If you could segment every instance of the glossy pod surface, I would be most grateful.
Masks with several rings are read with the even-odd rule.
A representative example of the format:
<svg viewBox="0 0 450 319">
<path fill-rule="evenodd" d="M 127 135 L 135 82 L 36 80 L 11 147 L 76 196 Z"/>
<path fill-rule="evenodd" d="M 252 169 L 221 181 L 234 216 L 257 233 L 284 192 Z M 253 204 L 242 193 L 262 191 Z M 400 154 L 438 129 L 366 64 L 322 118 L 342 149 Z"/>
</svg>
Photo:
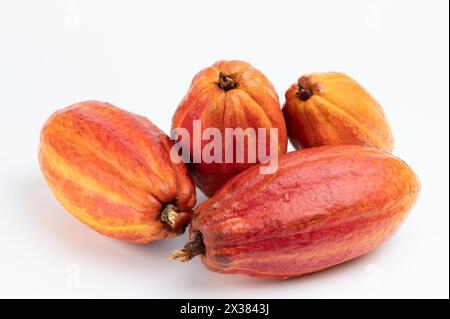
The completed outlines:
<svg viewBox="0 0 450 319">
<path fill-rule="evenodd" d="M 229 274 L 244 274 L 258 277 L 285 278 L 298 276 L 318 271 L 368 253 L 385 241 L 398 229 L 416 200 L 420 185 L 415 173 L 400 159 L 373 148 L 358 146 L 325 146 L 298 151 L 280 156 L 279 171 L 272 175 L 261 175 L 256 165 L 232 179 L 214 196 L 197 209 L 191 228 L 190 241 L 182 251 L 175 252 L 173 256 L 187 260 L 198 254 L 202 254 L 203 263 L 212 271 Z"/>
<path fill-rule="evenodd" d="M 394 143 L 391 131 L 383 110 L 379 104 L 363 87 L 350 77 L 342 73 L 328 72 L 330 73 L 317 73 L 301 76 L 298 81 L 290 87 L 286 93 L 286 101 L 283 110 L 287 125 L 290 140 L 296 149 L 327 145 L 359 145 L 375 147 L 387 152 L 392 152 Z"/>
<path fill-rule="evenodd" d="M 240 128 L 244 130 L 250 128 L 267 130 L 266 139 L 258 140 L 257 143 L 266 143 L 269 151 L 270 138 L 275 139 L 278 154 L 286 153 L 287 149 L 287 132 L 278 97 L 271 83 L 263 74 L 248 63 L 241 61 L 220 61 L 201 71 L 194 78 L 188 92 L 180 104 L 173 118 L 172 129 L 180 128 L 187 129 L 190 134 L 191 140 L 182 142 L 191 150 L 190 155 L 194 154 L 194 121 L 200 121 L 202 136 L 207 129 L 216 129 L 220 130 L 224 152 L 226 148 L 231 148 L 231 154 L 236 154 L 236 139 L 227 143 L 225 130 Z M 212 196 L 228 179 L 241 172 L 255 163 L 248 160 L 248 142 L 245 142 L 243 152 L 245 159 L 240 163 L 235 158 L 232 163 L 226 162 L 224 154 L 222 163 L 209 163 L 203 159 L 198 163 L 193 163 L 189 167 L 197 186 L 208 196 Z M 278 129 L 278 136 L 271 136 L 270 128 Z M 209 140 L 203 140 L 200 147 L 202 151 Z"/>
<path fill-rule="evenodd" d="M 170 160 L 169 154 L 172 143 L 169 138 L 146 118 L 124 111 L 107 103 L 92 101 L 88 101 L 73 105 L 52 115 L 41 131 L 39 158 L 41 169 L 53 193 L 68 211 L 81 221 L 104 235 L 119 239 L 137 243 L 144 243 L 176 235 L 182 232 L 191 219 L 191 210 L 196 203 L 195 188 L 184 164 L 173 164 Z M 162 219 L 163 211 L 171 214 L 167 224 Z"/>
</svg>

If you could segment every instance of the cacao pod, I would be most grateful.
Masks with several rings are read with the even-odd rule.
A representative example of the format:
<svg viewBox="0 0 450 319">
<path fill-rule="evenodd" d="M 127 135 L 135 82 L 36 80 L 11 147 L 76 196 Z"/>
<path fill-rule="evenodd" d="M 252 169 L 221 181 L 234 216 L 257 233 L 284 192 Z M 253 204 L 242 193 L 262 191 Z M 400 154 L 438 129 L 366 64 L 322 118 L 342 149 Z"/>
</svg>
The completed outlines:
<svg viewBox="0 0 450 319">
<path fill-rule="evenodd" d="M 286 100 L 283 110 L 288 130 L 289 139 L 296 149 L 327 145 L 340 145 L 345 144 L 369 146 L 381 149 L 386 152 L 392 152 L 394 143 L 391 131 L 383 110 L 377 101 L 360 85 L 356 81 L 343 73 L 318 73 L 301 76 L 297 83 L 292 85 L 286 92 Z"/>
<path fill-rule="evenodd" d="M 280 156 L 278 173 L 271 175 L 260 175 L 256 165 L 233 178 L 210 199 L 198 207 L 190 230 L 190 240 L 183 250 L 174 252 L 172 257 L 187 261 L 200 253 L 207 268 L 213 271 L 228 274 L 244 274 L 258 277 L 283 278 L 298 276 L 318 271 L 363 255 L 371 251 L 391 236 L 400 226 L 418 196 L 420 185 L 415 173 L 401 160 L 377 149 L 360 146 L 323 146 L 294 152 Z"/>
<path fill-rule="evenodd" d="M 172 129 L 185 128 L 190 134 L 190 141 L 178 140 L 186 148 L 190 149 L 191 160 L 194 153 L 194 121 L 200 121 L 202 134 L 208 129 L 214 128 L 220 130 L 225 152 L 231 149 L 231 153 L 235 155 L 235 160 L 231 162 L 207 162 L 202 159 L 188 165 L 196 184 L 206 196 L 211 196 L 230 178 L 256 163 L 258 159 L 252 163 L 248 158 L 249 140 L 244 143 L 243 154 L 246 158 L 240 162 L 236 161 L 237 150 L 236 145 L 236 139 L 230 142 L 225 140 L 226 134 L 224 129 L 267 129 L 274 128 L 278 130 L 276 155 L 287 152 L 287 132 L 278 97 L 272 85 L 264 75 L 249 64 L 241 61 L 220 61 L 198 73 L 194 78 L 187 94 L 182 101 L 173 117 Z M 257 141 L 258 147 L 266 143 L 266 149 L 270 148 L 270 138 L 276 138 L 267 132 L 266 138 Z M 201 140 L 201 150 L 203 150 L 208 141 Z"/>
<path fill-rule="evenodd" d="M 41 132 L 39 152 L 39 159 L 42 172 L 55 196 L 71 214 L 81 221 L 104 235 L 119 239 L 137 243 L 145 243 L 176 235 L 182 232 L 191 219 L 191 210 L 196 203 L 195 188 L 184 164 L 171 163 L 169 154 L 173 141 L 146 118 L 126 112 L 107 103 L 92 101 L 87 101 L 70 106 L 53 114 L 46 123 Z"/>
</svg>

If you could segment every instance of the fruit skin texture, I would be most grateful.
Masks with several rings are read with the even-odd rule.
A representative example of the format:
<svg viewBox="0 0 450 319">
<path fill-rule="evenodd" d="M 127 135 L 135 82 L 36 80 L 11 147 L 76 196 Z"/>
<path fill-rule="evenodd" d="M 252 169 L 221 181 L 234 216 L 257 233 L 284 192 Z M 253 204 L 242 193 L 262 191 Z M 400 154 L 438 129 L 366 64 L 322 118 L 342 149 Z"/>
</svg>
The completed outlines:
<svg viewBox="0 0 450 319">
<path fill-rule="evenodd" d="M 232 179 L 213 197 L 198 207 L 190 231 L 191 242 L 185 247 L 194 246 L 195 241 L 203 240 L 202 259 L 207 268 L 213 271 L 228 274 L 241 274 L 259 277 L 284 278 L 299 276 L 318 271 L 363 255 L 371 251 L 391 236 L 401 225 L 417 198 L 420 185 L 415 173 L 400 159 L 376 149 L 359 146 L 325 146 L 297 151 L 280 156 L 279 172 L 273 175 L 259 175 L 257 166 L 249 169 Z M 196 253 L 186 254 L 186 249 L 180 254 L 190 260 Z M 173 257 L 180 257 L 179 251 L 174 253 Z"/>
<path fill-rule="evenodd" d="M 296 149 L 327 145 L 359 145 L 375 147 L 387 152 L 392 152 L 394 143 L 391 131 L 383 110 L 377 101 L 360 85 L 346 74 L 329 72 L 305 75 L 299 78 L 298 83 L 293 84 L 286 92 L 286 102 L 283 108 L 283 112 L 286 120 L 290 141 Z"/>
<path fill-rule="evenodd" d="M 41 169 L 53 193 L 66 209 L 78 219 L 102 234 L 118 239 L 136 243 L 147 243 L 152 241 L 175 236 L 184 230 L 184 226 L 190 222 L 192 209 L 196 203 L 195 188 L 184 164 L 171 164 L 169 153 L 172 143 L 169 138 L 146 118 L 126 112 L 107 103 L 92 101 L 87 101 L 70 106 L 53 114 L 42 128 L 39 149 L 39 160 Z M 161 211 L 168 203 L 173 203 L 178 211 L 172 227 L 161 221 Z"/>
<path fill-rule="evenodd" d="M 201 71 L 195 76 L 188 92 L 180 104 L 173 118 L 172 128 L 186 128 L 191 135 L 190 148 L 191 159 L 193 152 L 193 120 L 201 120 L 202 132 L 208 128 L 218 128 L 222 134 L 222 143 L 226 148 L 224 128 L 252 128 L 256 129 L 261 128 L 278 128 L 278 154 L 287 152 L 287 132 L 278 97 L 272 85 L 266 77 L 248 63 L 241 61 L 220 61 Z M 208 163 L 204 162 L 188 165 L 195 182 L 205 195 L 211 196 L 229 179 L 254 164 L 248 161 L 247 154 L 244 163 Z M 245 142 L 244 155 L 248 153 L 248 144 Z M 269 133 L 267 129 L 267 150 L 269 150 Z M 202 141 L 201 150 L 209 141 Z M 237 151 L 234 147 L 233 154 Z"/>
</svg>

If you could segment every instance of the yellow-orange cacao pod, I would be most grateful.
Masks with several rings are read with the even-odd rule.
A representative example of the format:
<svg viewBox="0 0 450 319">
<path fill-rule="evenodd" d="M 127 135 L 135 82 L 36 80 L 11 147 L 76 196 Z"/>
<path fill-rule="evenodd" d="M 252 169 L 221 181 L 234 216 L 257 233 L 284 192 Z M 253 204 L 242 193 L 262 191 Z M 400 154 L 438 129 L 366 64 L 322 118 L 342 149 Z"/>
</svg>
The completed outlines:
<svg viewBox="0 0 450 319">
<path fill-rule="evenodd" d="M 394 142 L 391 131 L 383 110 L 377 101 L 357 82 L 345 74 L 329 72 L 330 73 L 316 73 L 303 76 L 286 91 L 286 102 L 283 109 L 288 131 L 289 139 L 296 149 L 327 145 L 360 145 L 378 148 L 386 152 L 392 152 Z"/>
</svg>

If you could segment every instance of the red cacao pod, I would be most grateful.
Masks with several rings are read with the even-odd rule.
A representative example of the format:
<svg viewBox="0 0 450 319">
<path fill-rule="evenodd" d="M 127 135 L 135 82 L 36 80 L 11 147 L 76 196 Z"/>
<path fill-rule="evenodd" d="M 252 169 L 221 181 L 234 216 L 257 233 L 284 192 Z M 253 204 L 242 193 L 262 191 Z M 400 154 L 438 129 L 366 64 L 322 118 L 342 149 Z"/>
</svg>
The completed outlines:
<svg viewBox="0 0 450 319">
<path fill-rule="evenodd" d="M 182 232 L 191 219 L 191 210 L 196 203 L 195 188 L 184 164 L 175 164 L 170 161 L 170 151 L 173 141 L 146 118 L 124 111 L 109 104 L 95 101 L 88 101 L 76 104 L 53 114 L 43 127 L 40 140 L 39 157 L 41 169 L 52 191 L 65 208 L 79 220 L 101 233 L 111 237 L 137 243 L 144 243 L 174 236 Z"/>
<path fill-rule="evenodd" d="M 182 101 L 173 117 L 172 129 L 185 128 L 189 133 L 190 141 L 180 140 L 184 147 L 190 149 L 191 160 L 194 153 L 194 121 L 200 121 L 202 134 L 208 129 L 214 128 L 220 130 L 225 151 L 231 148 L 231 153 L 237 154 L 236 139 L 231 144 L 225 140 L 226 135 L 225 128 L 258 129 L 278 128 L 278 133 L 276 155 L 287 152 L 287 132 L 278 97 L 272 85 L 264 75 L 249 64 L 241 61 L 220 61 L 198 73 L 194 78 L 187 94 Z M 211 196 L 229 179 L 254 164 L 250 161 L 247 155 L 249 150 L 248 139 L 244 145 L 243 154 L 245 158 L 240 164 L 236 161 L 225 163 L 226 161 L 209 163 L 203 160 L 188 165 L 196 184 L 206 196 Z M 265 140 L 257 140 L 258 146 L 265 144 L 266 149 L 269 149 L 271 135 L 268 131 Z M 200 146 L 203 151 L 208 141 L 203 139 Z"/>
<path fill-rule="evenodd" d="M 190 241 L 183 250 L 174 252 L 172 256 L 186 261 L 198 254 L 202 254 L 202 260 L 208 269 L 225 274 L 244 274 L 258 277 L 285 278 L 312 273 L 363 255 L 371 251 L 391 236 L 398 228 L 415 202 L 420 188 L 419 182 L 413 171 L 401 160 L 377 149 L 359 146 L 324 146 L 297 151 L 280 156 L 278 173 L 271 175 L 260 175 L 257 166 L 250 168 L 232 179 L 213 197 L 197 208 L 190 232 Z"/>
<path fill-rule="evenodd" d="M 375 147 L 387 152 L 392 152 L 394 141 L 391 131 L 383 110 L 379 104 L 363 87 L 350 77 L 342 73 L 328 72 L 330 73 L 317 73 L 301 76 L 298 81 L 290 87 L 286 93 L 286 101 L 283 110 L 287 125 L 290 141 L 296 149 L 327 145 L 359 145 Z"/>
</svg>

